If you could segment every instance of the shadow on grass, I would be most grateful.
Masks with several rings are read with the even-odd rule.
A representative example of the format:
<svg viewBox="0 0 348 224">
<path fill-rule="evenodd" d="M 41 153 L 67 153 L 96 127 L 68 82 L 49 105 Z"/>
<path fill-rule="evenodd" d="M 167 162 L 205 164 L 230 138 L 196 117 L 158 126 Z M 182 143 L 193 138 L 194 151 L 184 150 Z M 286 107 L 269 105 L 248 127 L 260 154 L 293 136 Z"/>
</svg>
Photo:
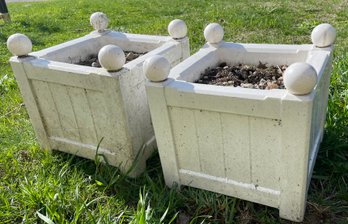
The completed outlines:
<svg viewBox="0 0 348 224">
<path fill-rule="evenodd" d="M 168 217 L 172 217 L 178 213 L 176 223 L 279 223 L 289 224 L 294 222 L 279 219 L 279 214 L 277 209 L 219 194 L 190 187 L 182 187 L 180 191 L 175 186 L 172 190 L 165 186 L 158 153 L 154 153 L 154 155 L 148 159 L 146 171 L 137 178 L 130 178 L 122 174 L 119 169 L 102 163 L 98 164 L 89 160 L 59 152 L 53 152 L 64 160 L 70 160 L 70 167 L 82 170 L 85 175 L 91 177 L 98 186 L 98 189 L 111 197 L 115 196 L 120 198 L 126 202 L 126 205 L 132 208 L 136 208 L 139 198 L 139 192 L 146 188 L 151 206 L 154 210 L 154 215 L 160 217 L 169 207 Z M 343 223 L 348 214 L 344 209 L 347 204 L 345 200 L 347 196 L 343 186 L 340 188 L 333 188 L 342 184 L 342 180 L 337 177 L 341 174 L 332 175 L 333 171 L 332 166 L 322 165 L 326 159 L 319 155 L 315 171 L 315 175 L 312 180 L 310 187 L 305 219 L 302 223 L 306 224 L 315 223 Z M 320 154 L 325 153 L 325 141 L 329 141 L 326 137 Z M 333 156 L 338 156 L 344 148 L 334 152 Z M 328 191 L 322 189 L 327 187 Z M 342 203 L 337 206 L 337 202 Z"/>
</svg>

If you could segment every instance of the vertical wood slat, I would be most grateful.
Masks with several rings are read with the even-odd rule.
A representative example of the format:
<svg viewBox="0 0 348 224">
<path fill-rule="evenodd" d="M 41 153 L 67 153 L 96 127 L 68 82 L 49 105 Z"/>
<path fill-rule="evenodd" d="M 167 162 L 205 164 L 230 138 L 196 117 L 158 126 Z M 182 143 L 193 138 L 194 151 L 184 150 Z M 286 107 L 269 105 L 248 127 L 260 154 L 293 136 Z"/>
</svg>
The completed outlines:
<svg viewBox="0 0 348 224">
<path fill-rule="evenodd" d="M 63 134 L 59 116 L 58 115 L 54 101 L 52 97 L 51 91 L 47 82 L 45 82 L 37 80 L 31 80 L 32 85 L 34 93 L 36 97 L 36 101 L 38 102 L 38 105 L 44 121 L 46 130 L 47 130 L 49 136 L 60 137 L 64 137 Z"/>
<path fill-rule="evenodd" d="M 132 147 L 127 125 L 126 120 L 125 109 L 124 102 L 122 97 L 118 78 L 112 77 L 107 78 L 102 80 L 104 88 L 102 97 L 101 101 L 103 102 L 104 106 L 104 110 L 98 113 L 103 113 L 107 114 L 105 122 L 108 124 L 103 127 L 103 132 L 106 137 L 105 141 L 112 146 L 111 151 L 116 153 L 121 152 L 128 154 L 128 158 L 123 158 L 123 164 L 126 164 L 128 160 L 135 157 L 134 153 L 134 149 Z M 95 125 L 96 123 L 99 121 L 95 121 Z"/>
<path fill-rule="evenodd" d="M 251 155 L 252 177 L 252 182 L 256 185 L 277 190 L 281 189 L 280 188 L 279 180 L 280 176 L 279 170 L 277 168 L 280 164 L 280 152 L 281 144 L 280 139 L 281 130 L 280 126 L 281 126 L 280 120 L 274 120 L 259 118 L 250 118 L 250 130 L 251 148 L 252 152 Z"/>
<path fill-rule="evenodd" d="M 97 145 L 98 144 L 98 140 L 97 138 L 91 111 L 90 110 L 89 103 L 87 99 L 86 93 L 86 89 L 71 87 L 66 88 L 71 99 L 73 109 L 75 113 L 76 122 L 78 127 L 79 134 L 81 138 L 81 142 L 85 144 Z"/>
<path fill-rule="evenodd" d="M 98 143 L 103 138 L 104 138 L 101 144 L 102 147 L 110 150 L 111 149 L 118 146 L 114 144 L 109 140 L 113 137 L 111 136 L 110 136 L 108 131 L 104 130 L 109 130 L 108 125 L 109 127 L 108 115 L 105 110 L 103 95 L 101 92 L 91 91 L 93 90 L 87 90 L 86 92 L 87 100 L 92 112 L 92 117 L 95 129 L 96 136 Z"/>
<path fill-rule="evenodd" d="M 196 129 L 194 124 L 195 120 L 194 113 L 192 110 L 181 108 L 173 107 L 169 107 L 169 110 L 172 123 L 173 133 L 175 141 L 176 153 L 178 159 L 179 167 L 183 169 L 199 172 L 201 171 L 200 165 L 200 161 L 199 150 L 196 137 Z"/>
<path fill-rule="evenodd" d="M 209 175 L 213 175 L 219 177 L 225 177 L 225 165 L 223 148 L 221 124 L 220 117 L 219 113 L 199 110 L 194 110 L 195 118 L 195 123 L 197 131 L 198 142 L 199 150 L 201 165 L 202 172 Z"/>
<path fill-rule="evenodd" d="M 225 154 L 226 178 L 234 180 L 240 182 L 247 183 L 251 183 L 250 153 L 249 128 L 249 121 L 247 116 L 235 115 L 233 114 L 221 113 L 221 120 L 224 150 Z"/>
<path fill-rule="evenodd" d="M 81 140 L 75 116 L 75 112 L 72 105 L 70 97 L 68 93 L 67 86 L 54 84 L 53 83 L 49 83 L 49 87 L 51 91 L 55 105 L 56 105 L 57 111 L 59 115 L 61 125 L 63 132 L 63 134 L 66 139 L 70 139 L 76 141 L 81 141 Z"/>
</svg>

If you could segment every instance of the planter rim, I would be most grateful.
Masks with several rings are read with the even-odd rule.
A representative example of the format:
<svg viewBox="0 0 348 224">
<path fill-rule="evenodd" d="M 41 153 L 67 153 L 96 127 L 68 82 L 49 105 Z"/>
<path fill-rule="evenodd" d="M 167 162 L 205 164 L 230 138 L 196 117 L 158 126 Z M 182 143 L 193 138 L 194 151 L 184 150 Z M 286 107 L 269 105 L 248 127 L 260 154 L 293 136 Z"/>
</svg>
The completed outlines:
<svg viewBox="0 0 348 224">
<path fill-rule="evenodd" d="M 194 83 L 186 80 L 183 74 L 187 70 L 191 69 L 198 64 L 202 64 L 201 60 L 209 54 L 218 54 L 219 51 L 226 49 L 241 51 L 244 53 L 262 53 L 264 52 L 269 54 L 276 53 L 297 54 L 301 52 L 306 52 L 307 56 L 304 62 L 305 62 L 311 65 L 315 68 L 319 79 L 321 77 L 328 62 L 334 46 L 332 46 L 325 48 L 318 48 L 311 44 L 303 44 L 299 45 L 289 44 L 250 44 L 227 42 L 222 42 L 216 45 L 207 43 L 196 53 L 171 70 L 168 77 L 168 82 L 163 82 L 162 85 L 172 90 L 205 95 L 227 96 L 231 97 L 259 99 L 261 100 L 267 98 L 285 99 L 299 101 L 305 101 L 312 100 L 315 95 L 313 90 L 311 94 L 303 95 L 294 95 L 285 89 L 273 89 L 267 90 L 243 88 L 242 87 L 220 86 L 205 84 Z M 208 66 L 203 69 L 209 68 Z"/>
<path fill-rule="evenodd" d="M 84 36 L 59 44 L 28 54 L 30 55 L 38 57 L 46 57 L 51 53 L 53 53 L 61 49 L 70 47 L 78 43 L 79 43 L 93 39 L 97 39 L 101 37 L 107 36 L 117 38 L 128 41 L 133 41 L 158 44 L 166 42 L 173 39 L 172 37 L 168 36 L 147 35 L 139 34 L 125 33 L 113 31 L 108 31 L 101 33 L 94 31 Z"/>
<path fill-rule="evenodd" d="M 89 35 L 79 38 L 51 47 L 35 52 L 30 53 L 29 56 L 33 57 L 20 58 L 16 56 L 12 56 L 10 59 L 10 62 L 14 62 L 29 63 L 33 65 L 38 67 L 63 71 L 82 74 L 84 75 L 93 74 L 112 77 L 119 76 L 132 69 L 137 66 L 141 66 L 145 59 L 150 57 L 154 55 L 160 54 L 164 52 L 178 44 L 178 42 L 174 40 L 170 37 L 162 36 L 141 35 L 133 34 L 127 34 L 128 37 L 132 37 L 133 39 L 128 38 L 131 42 L 132 40 L 141 41 L 151 41 L 151 38 L 155 37 L 162 41 L 156 40 L 152 40 L 152 43 L 162 43 L 164 44 L 152 50 L 125 64 L 119 71 L 109 72 L 102 67 L 96 67 L 81 65 L 53 60 L 44 58 L 50 54 L 56 51 L 61 49 L 70 47 L 75 44 L 94 38 L 93 35 Z"/>
</svg>

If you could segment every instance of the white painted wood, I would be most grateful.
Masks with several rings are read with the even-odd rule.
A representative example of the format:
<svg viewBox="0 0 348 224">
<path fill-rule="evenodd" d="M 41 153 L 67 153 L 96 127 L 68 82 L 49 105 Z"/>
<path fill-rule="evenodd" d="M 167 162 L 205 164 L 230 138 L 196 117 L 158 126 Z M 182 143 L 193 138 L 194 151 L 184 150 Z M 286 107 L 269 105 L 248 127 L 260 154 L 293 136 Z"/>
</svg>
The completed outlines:
<svg viewBox="0 0 348 224">
<path fill-rule="evenodd" d="M 146 91 L 148 98 L 149 107 L 152 108 L 151 113 L 151 117 L 157 119 L 153 119 L 153 124 L 155 128 L 155 132 L 158 148 L 167 149 L 159 151 L 159 152 L 163 173 L 165 177 L 165 181 L 167 186 L 172 187 L 176 183 L 180 185 L 181 183 L 179 179 L 179 169 L 176 154 L 176 148 L 175 148 L 173 135 L 171 127 L 171 121 L 169 116 L 168 107 L 165 100 L 164 89 L 165 86 L 173 80 L 168 80 L 161 83 L 147 83 Z"/>
<path fill-rule="evenodd" d="M 71 98 L 69 94 L 66 86 L 65 86 L 58 85 L 50 83 L 49 86 L 53 99 L 54 104 L 56 105 L 56 109 L 59 116 L 61 125 L 63 132 L 64 137 L 71 140 L 77 141 L 81 141 L 81 138 L 79 133 L 75 115 L 75 112 L 72 106 Z"/>
<path fill-rule="evenodd" d="M 277 119 L 273 119 L 273 120 L 255 117 L 250 117 L 249 120 L 250 133 L 251 169 L 252 183 L 257 185 L 276 190 L 280 190 L 280 175 L 279 170 L 274 168 L 280 166 L 280 157 L 281 139 L 280 135 L 282 123 L 282 121 Z"/>
<path fill-rule="evenodd" d="M 7 46 L 9 50 L 13 55 L 18 56 L 24 56 L 29 54 L 32 50 L 32 43 L 31 41 L 26 35 L 17 33 L 10 36 L 7 41 Z"/>
<path fill-rule="evenodd" d="M 124 53 L 122 49 L 116 45 L 114 45 L 108 44 L 110 45 L 106 45 L 103 47 L 101 49 L 98 53 L 98 58 L 99 62 L 103 68 L 104 68 L 108 71 L 116 71 L 120 70 L 125 63 L 126 62 L 126 58 Z"/>
<path fill-rule="evenodd" d="M 38 141 L 40 145 L 43 149 L 51 150 L 51 148 L 46 130 L 45 131 L 45 126 L 44 122 L 41 117 L 39 109 L 35 100 L 35 96 L 31 90 L 31 86 L 29 81 L 24 67 L 22 63 L 25 63 L 33 59 L 28 57 L 29 58 L 20 59 L 16 57 L 12 57 L 10 61 L 11 65 L 21 92 L 27 110 L 37 137 Z"/>
<path fill-rule="evenodd" d="M 31 85 L 33 89 L 33 93 L 38 104 L 38 107 L 44 121 L 48 135 L 48 136 L 63 137 L 64 137 L 63 134 L 59 116 L 59 114 L 57 111 L 55 103 L 48 83 L 46 82 L 41 81 L 37 80 L 31 80 Z"/>
<path fill-rule="evenodd" d="M 318 25 L 314 28 L 311 34 L 311 39 L 313 44 L 317 47 L 327 47 L 331 45 L 335 42 L 336 36 L 336 29 L 331 25 L 327 23 L 326 23 Z"/>
<path fill-rule="evenodd" d="M 250 153 L 251 155 L 250 140 L 250 129 L 249 120 L 248 116 L 244 116 L 227 113 L 221 113 L 221 120 L 223 141 L 226 172 L 226 178 L 234 180 L 239 182 L 251 184 L 251 160 Z"/>
<path fill-rule="evenodd" d="M 261 90 L 256 91 L 251 90 L 248 94 L 246 89 L 230 87 L 225 87 L 217 88 L 214 86 L 199 84 L 195 84 L 177 81 L 179 82 L 171 84 L 165 89 L 168 105 L 175 107 L 187 107 L 197 109 L 201 109 L 210 111 L 230 113 L 270 118 L 276 119 L 280 119 L 279 99 L 277 99 L 273 96 L 261 95 L 256 94 Z M 280 91 L 273 91 L 279 93 Z M 276 95 L 280 96 L 282 95 L 278 94 Z"/>
<path fill-rule="evenodd" d="M 199 155 L 200 159 L 201 171 L 209 175 L 213 175 L 219 177 L 225 177 L 225 161 L 222 142 L 222 137 L 221 122 L 219 114 L 207 111 L 199 110 L 194 111 L 195 120 L 194 124 L 196 127 Z"/>
<path fill-rule="evenodd" d="M 195 121 L 195 115 L 194 111 L 187 109 L 175 107 L 169 107 L 170 117 L 172 121 L 172 126 L 175 143 L 176 151 L 177 149 L 176 155 L 178 160 L 179 166 L 183 169 L 199 172 L 201 171 L 200 157 L 199 152 L 198 139 L 196 138 L 197 134 L 196 126 Z"/>
<path fill-rule="evenodd" d="M 204 32 L 204 36 L 207 42 L 211 44 L 216 44 L 222 41 L 224 36 L 224 31 L 221 25 L 220 25 L 216 23 L 211 23 L 205 28 Z"/>
<path fill-rule="evenodd" d="M 311 130 L 312 102 L 311 100 L 301 100 L 292 96 L 287 96 L 283 98 L 282 111 L 283 116 L 282 123 L 283 128 L 281 132 L 282 137 L 281 156 L 281 180 L 281 189 L 282 193 L 280 199 L 279 206 L 280 216 L 291 220 L 300 221 L 302 220 L 305 212 L 307 185 L 307 179 L 310 145 Z"/>
<path fill-rule="evenodd" d="M 102 32 L 106 29 L 109 22 L 109 20 L 105 14 L 101 12 L 94 12 L 90 17 L 90 23 L 96 31 L 101 32 Z"/>
<path fill-rule="evenodd" d="M 280 194 L 280 191 L 278 191 L 260 186 L 255 186 L 254 184 L 250 184 L 242 182 L 234 181 L 236 180 L 221 177 L 217 177 L 212 175 L 208 175 L 205 173 L 195 172 L 193 171 L 180 169 L 180 176 L 181 184 L 189 186 L 203 189 L 215 192 L 224 194 L 242 199 L 251 201 L 273 207 L 278 207 L 278 203 Z"/>
<path fill-rule="evenodd" d="M 212 191 L 279 208 L 280 217 L 296 221 L 303 221 L 308 187 L 322 135 L 327 102 L 330 72 L 330 60 L 332 48 L 317 48 L 312 45 L 277 45 L 222 43 L 214 45 L 207 44 L 195 54 L 172 69 L 166 82 L 162 83 L 147 83 L 147 92 L 154 92 L 162 84 L 164 89 L 164 99 L 157 103 L 158 94 L 148 94 L 152 118 L 157 139 L 168 144 L 158 144 L 160 156 L 167 186 L 172 186 L 172 181 L 177 181 L 177 185 L 186 185 Z M 205 85 L 193 83 L 204 70 L 221 62 L 257 64 L 262 60 L 271 64 L 288 64 L 298 62 L 309 63 L 317 72 L 318 83 L 311 93 L 303 96 L 296 96 L 285 90 L 261 90 Z M 169 120 L 163 118 L 163 112 L 170 108 Z M 199 160 L 200 170 L 197 169 L 198 163 L 197 156 Z M 172 134 L 163 135 L 164 131 Z"/>
<path fill-rule="evenodd" d="M 87 97 L 87 91 L 86 89 L 71 87 L 67 87 L 68 94 L 70 97 L 73 109 L 75 116 L 78 129 L 81 140 L 81 143 L 95 145 L 98 141 L 97 136 L 95 131 L 95 127 L 92 115 Z M 56 116 L 55 114 L 51 114 L 51 115 L 46 117 L 51 117 Z"/>
<path fill-rule="evenodd" d="M 64 63 L 50 62 L 46 60 L 38 59 L 34 59 L 28 64 L 24 64 L 26 70 L 28 74 L 28 79 L 38 80 L 51 83 L 54 83 L 58 85 L 73 86 L 77 87 L 82 88 L 97 90 L 103 89 L 102 80 L 96 75 L 90 72 L 79 71 L 79 67 L 83 66 L 71 65 L 65 65 Z M 97 68 L 91 67 L 91 71 Z"/>
<path fill-rule="evenodd" d="M 122 172 L 134 177 L 140 174 L 145 168 L 147 159 L 155 149 L 156 143 L 146 96 L 145 85 L 146 78 L 143 72 L 142 64 L 149 57 L 157 54 L 166 57 L 172 67 L 189 55 L 189 43 L 186 37 L 177 41 L 169 36 L 165 37 L 122 33 L 109 31 L 99 32 L 95 31 L 86 36 L 36 52 L 29 53 L 33 56 L 18 60 L 17 56 L 11 59 L 16 76 L 20 77 L 19 85 L 24 92 L 23 96 L 36 133 L 42 147 L 55 149 L 91 159 L 95 158 L 97 145 L 103 137 L 99 153 L 106 156 L 104 160 L 111 165 L 119 167 Z M 72 64 L 84 59 L 91 54 L 97 54 L 102 47 L 111 44 L 116 44 L 124 50 L 147 53 L 124 65 L 122 69 L 116 72 L 109 72 L 102 68 L 91 67 Z M 131 173 L 127 172 L 135 164 L 135 169 Z"/>
</svg>

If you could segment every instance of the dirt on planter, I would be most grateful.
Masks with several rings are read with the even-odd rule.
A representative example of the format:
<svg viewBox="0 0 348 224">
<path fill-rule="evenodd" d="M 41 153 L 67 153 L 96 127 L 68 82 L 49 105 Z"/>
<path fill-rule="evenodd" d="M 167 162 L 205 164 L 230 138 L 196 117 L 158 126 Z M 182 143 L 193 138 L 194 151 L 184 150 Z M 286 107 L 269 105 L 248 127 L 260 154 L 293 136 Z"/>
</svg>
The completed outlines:
<svg viewBox="0 0 348 224">
<path fill-rule="evenodd" d="M 258 62 L 260 63 L 257 65 L 239 64 L 230 66 L 225 63 L 222 63 L 216 67 L 212 68 L 208 68 L 204 73 L 202 73 L 199 79 L 195 81 L 195 83 L 215 85 L 224 86 L 230 86 L 247 88 L 260 89 L 285 89 L 283 81 L 283 74 L 288 66 L 286 65 L 273 65 L 267 66 L 267 63 Z"/>
<path fill-rule="evenodd" d="M 87 58 L 76 63 L 75 64 L 87 66 L 96 67 L 101 67 L 101 66 L 98 59 L 98 55 L 94 54 L 90 54 L 92 55 L 87 56 Z M 124 63 L 127 63 L 147 53 L 139 53 L 131 51 L 124 51 L 126 58 L 126 62 Z"/>
</svg>

